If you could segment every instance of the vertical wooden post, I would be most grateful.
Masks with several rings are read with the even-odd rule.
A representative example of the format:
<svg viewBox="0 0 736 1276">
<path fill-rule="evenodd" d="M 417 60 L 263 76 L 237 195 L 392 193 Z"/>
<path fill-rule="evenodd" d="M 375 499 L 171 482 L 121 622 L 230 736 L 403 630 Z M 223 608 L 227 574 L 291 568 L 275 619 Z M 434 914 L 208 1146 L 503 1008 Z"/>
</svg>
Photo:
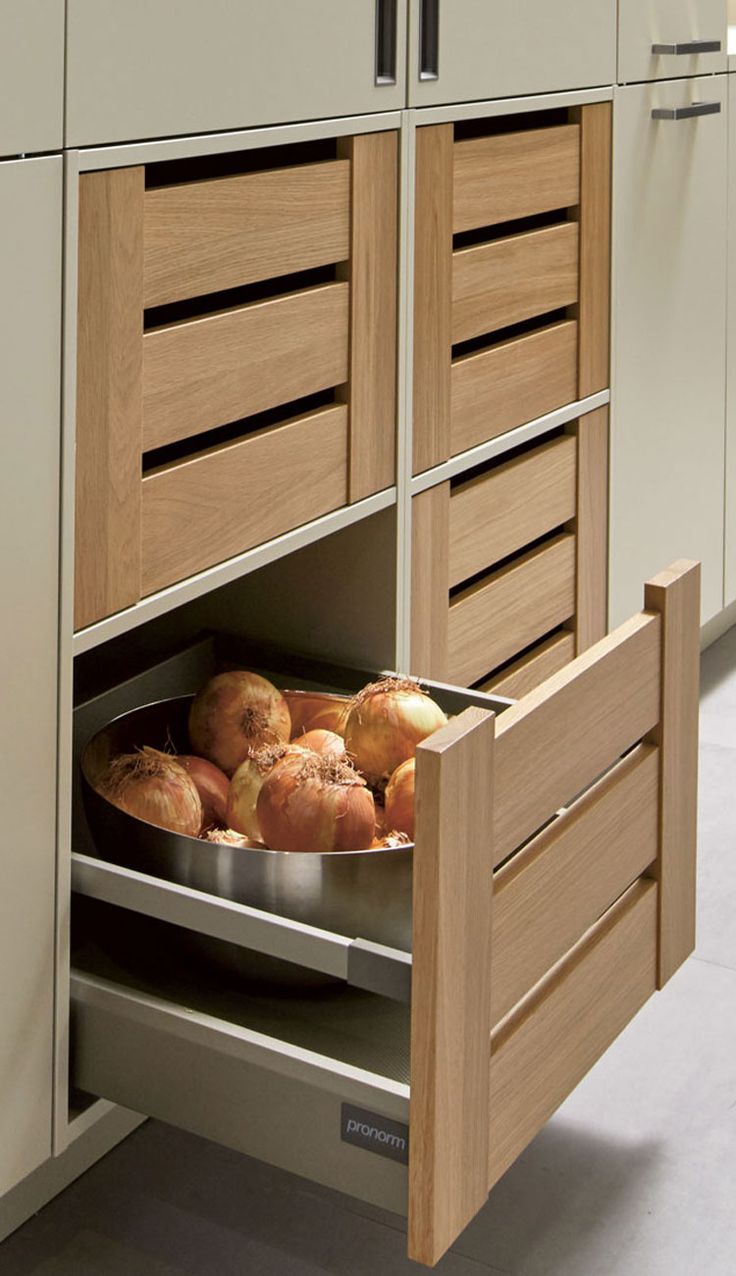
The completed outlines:
<svg viewBox="0 0 736 1276">
<path fill-rule="evenodd" d="M 607 388 L 609 380 L 611 194 L 611 103 L 588 104 L 580 109 L 579 118 L 581 130 L 581 187 L 579 215 L 580 230 L 579 341 L 578 392 L 580 399 Z"/>
<path fill-rule="evenodd" d="M 580 654 L 602 638 L 607 632 L 608 570 L 608 488 L 609 454 L 608 409 L 604 407 L 582 417 L 574 427 L 577 438 L 577 503 L 575 529 L 576 535 L 576 614 L 575 618 L 576 654 Z"/>
<path fill-rule="evenodd" d="M 450 453 L 451 364 L 453 192 L 453 125 L 422 126 L 416 130 L 416 178 L 413 405 L 413 473 L 419 473 L 448 459 Z"/>
<path fill-rule="evenodd" d="M 494 714 L 470 707 L 417 748 L 416 831 L 414 857 L 409 1190 L 409 1258 L 433 1266 L 487 1200 L 489 1155 L 490 1019 Z"/>
<path fill-rule="evenodd" d="M 416 674 L 442 681 L 447 681 L 448 666 L 449 592 L 449 528 L 450 484 L 445 482 L 414 497 L 412 503 L 411 640 L 411 667 Z"/>
<path fill-rule="evenodd" d="M 700 564 L 681 559 L 645 585 L 645 607 L 662 615 L 661 703 L 659 723 L 651 738 L 660 748 L 660 810 L 659 851 L 656 874 L 659 884 L 659 940 L 658 985 L 661 989 L 694 948 L 696 864 L 699 678 Z"/>
</svg>

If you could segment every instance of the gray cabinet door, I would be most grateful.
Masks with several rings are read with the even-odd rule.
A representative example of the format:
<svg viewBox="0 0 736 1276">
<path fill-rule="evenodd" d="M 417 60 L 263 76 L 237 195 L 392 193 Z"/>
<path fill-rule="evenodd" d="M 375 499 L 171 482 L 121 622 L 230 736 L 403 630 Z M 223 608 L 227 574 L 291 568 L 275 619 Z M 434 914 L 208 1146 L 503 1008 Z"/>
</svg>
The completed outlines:
<svg viewBox="0 0 736 1276">
<path fill-rule="evenodd" d="M 728 76 L 729 114 L 728 205 L 728 307 L 727 330 L 728 345 L 727 354 L 726 479 L 725 542 L 725 602 L 727 606 L 736 601 L 736 77 Z"/>
<path fill-rule="evenodd" d="M 608 84 L 615 80 L 616 0 L 410 0 L 410 45 L 408 78 L 409 104 L 419 106 L 514 96 Z"/>
<path fill-rule="evenodd" d="M 2 0 L 0 7 L 0 156 L 59 149 L 62 144 L 63 77 L 64 53 L 64 0 Z"/>
<path fill-rule="evenodd" d="M 619 0 L 619 32 L 618 77 L 621 82 L 630 82 L 690 76 L 725 71 L 727 58 L 727 0 Z M 712 47 L 720 43 L 720 50 Z"/>
<path fill-rule="evenodd" d="M 640 581 L 653 575 L 662 565 L 680 557 L 702 559 L 702 620 L 707 620 L 723 608 L 723 533 L 726 269 L 726 76 L 629 86 L 616 91 L 614 107 L 613 364 L 612 372 L 610 621 L 616 625 L 640 599 Z M 718 103 L 721 112 L 692 118 L 654 119 L 651 111 L 680 109 L 702 102 Z"/>
<path fill-rule="evenodd" d="M 0 163 L 0 387 L 0 531 L 3 620 L 0 636 L 3 675 L 0 696 L 0 737 L 3 743 L 3 764 L 0 773 L 0 807 L 2 811 L 0 929 L 0 1195 L 46 1159 L 51 1153 L 56 785 L 58 575 L 62 159 L 54 157 Z"/>
<path fill-rule="evenodd" d="M 369 0 L 183 0 L 68 0 L 67 73 L 67 143 L 72 146 L 151 138 L 396 109 L 405 105 L 405 5 Z M 377 57 L 381 14 L 387 23 L 385 46 L 396 44 Z"/>
</svg>

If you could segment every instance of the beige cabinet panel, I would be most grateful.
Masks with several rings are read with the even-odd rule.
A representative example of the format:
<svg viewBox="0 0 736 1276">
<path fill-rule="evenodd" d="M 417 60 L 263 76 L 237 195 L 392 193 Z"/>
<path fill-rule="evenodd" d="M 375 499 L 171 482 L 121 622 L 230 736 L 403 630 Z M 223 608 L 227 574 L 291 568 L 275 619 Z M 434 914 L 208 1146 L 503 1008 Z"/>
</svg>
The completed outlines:
<svg viewBox="0 0 736 1276">
<path fill-rule="evenodd" d="M 57 674 L 62 159 L 47 158 L 0 163 L 0 206 L 3 230 L 0 246 L 0 380 L 3 406 L 0 439 L 0 542 L 3 548 L 3 622 L 0 641 L 4 674 L 0 705 L 0 728 L 4 757 L 0 778 L 0 807 L 3 811 L 0 910 L 0 1195 L 41 1163 L 51 1152 Z"/>
<path fill-rule="evenodd" d="M 224 0 L 69 0 L 67 48 L 67 144 L 72 145 L 122 141 L 396 109 L 404 105 L 405 6 L 396 5 L 395 56 L 377 60 L 377 26 L 381 6 L 372 0 Z M 398 82 L 377 84 L 377 61 L 395 62 Z M 383 6 L 389 23 L 392 4 Z"/>
<path fill-rule="evenodd" d="M 683 556 L 703 560 L 702 619 L 707 620 L 723 607 L 723 519 L 726 263 L 726 76 L 626 87 L 616 91 L 614 110 L 614 328 L 612 385 L 610 622 L 617 625 L 639 597 L 639 581 L 652 575 L 660 565 Z M 721 113 L 681 119 L 652 119 L 652 110 L 680 108 L 702 101 L 718 102 Z"/>
<path fill-rule="evenodd" d="M 62 144 L 64 37 L 64 0 L 4 0 L 0 7 L 0 156 L 58 149 Z"/>
<path fill-rule="evenodd" d="M 728 80 L 729 109 L 728 218 L 728 278 L 726 442 L 725 569 L 725 606 L 736 601 L 736 78 L 730 76 Z"/>
<path fill-rule="evenodd" d="M 411 0 L 410 17 L 411 34 L 408 78 L 409 104 L 420 106 L 512 96 L 608 84 L 615 80 L 616 0 L 492 0 Z M 439 15 L 435 40 L 431 21 L 433 12 Z"/>
<path fill-rule="evenodd" d="M 727 60 L 727 0 L 619 0 L 619 34 L 618 79 L 622 82 L 644 81 L 697 75 L 725 71 Z M 720 50 L 691 48 L 704 43 L 711 46 L 720 42 Z M 665 46 L 666 50 L 653 51 L 654 45 Z"/>
</svg>

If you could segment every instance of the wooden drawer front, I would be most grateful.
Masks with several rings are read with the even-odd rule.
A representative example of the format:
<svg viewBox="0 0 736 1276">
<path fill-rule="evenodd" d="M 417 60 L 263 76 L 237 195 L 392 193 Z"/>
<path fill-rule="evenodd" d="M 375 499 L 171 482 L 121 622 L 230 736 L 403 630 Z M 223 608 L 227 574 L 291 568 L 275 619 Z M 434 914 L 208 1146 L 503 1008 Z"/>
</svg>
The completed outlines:
<svg viewBox="0 0 736 1276">
<path fill-rule="evenodd" d="M 575 608 L 575 537 L 571 534 L 562 534 L 456 595 L 451 602 L 449 612 L 448 649 L 449 681 L 470 685 L 573 615 Z"/>
<path fill-rule="evenodd" d="M 460 485 L 453 491 L 450 502 L 449 557 L 449 584 L 452 588 L 574 518 L 576 511 L 576 440 L 568 436 L 556 439 Z"/>
<path fill-rule="evenodd" d="M 347 501 L 346 478 L 348 436 L 346 407 L 337 404 L 312 415 L 295 419 L 242 440 L 207 451 L 189 460 L 145 475 L 142 486 L 142 591 L 145 595 L 340 506 Z"/>
<path fill-rule="evenodd" d="M 350 164 L 339 160 L 163 187 L 146 191 L 144 230 L 144 306 L 151 307 L 345 260 L 349 254 L 350 220 Z"/>
<path fill-rule="evenodd" d="M 522 336 L 503 341 L 479 352 L 460 356 L 453 360 L 451 373 L 450 446 L 453 455 L 465 451 L 575 399 L 577 394 L 578 350 L 578 322 L 567 319 Z"/>
<path fill-rule="evenodd" d="M 638 881 L 578 945 L 564 962 L 492 1037 L 490 1073 L 489 1190 L 656 989 L 657 951 L 657 887 L 655 882 Z"/>
<path fill-rule="evenodd" d="M 572 632 L 564 630 L 539 643 L 517 660 L 505 665 L 500 671 L 480 685 L 478 689 L 488 693 L 515 699 L 521 698 L 571 661 L 575 655 L 575 637 Z"/>
<path fill-rule="evenodd" d="M 143 343 L 143 451 L 147 451 L 195 435 L 203 430 L 245 417 L 347 381 L 348 374 L 349 284 L 335 283 L 146 332 Z"/>
<path fill-rule="evenodd" d="M 458 141 L 454 148 L 453 230 L 455 234 L 578 204 L 580 195 L 580 130 L 577 124 Z"/>
</svg>

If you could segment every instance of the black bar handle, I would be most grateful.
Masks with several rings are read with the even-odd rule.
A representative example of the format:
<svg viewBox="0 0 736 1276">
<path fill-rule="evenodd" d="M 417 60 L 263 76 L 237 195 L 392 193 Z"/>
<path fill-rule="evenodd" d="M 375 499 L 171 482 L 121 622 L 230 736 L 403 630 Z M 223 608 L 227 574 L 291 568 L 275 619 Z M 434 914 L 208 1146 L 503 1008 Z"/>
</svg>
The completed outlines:
<svg viewBox="0 0 736 1276">
<path fill-rule="evenodd" d="M 419 43 L 419 81 L 436 81 L 439 77 L 439 0 L 421 0 Z"/>
<path fill-rule="evenodd" d="M 395 85 L 397 64 L 397 0 L 376 0 L 376 39 L 375 82 L 377 86 Z"/>
</svg>

